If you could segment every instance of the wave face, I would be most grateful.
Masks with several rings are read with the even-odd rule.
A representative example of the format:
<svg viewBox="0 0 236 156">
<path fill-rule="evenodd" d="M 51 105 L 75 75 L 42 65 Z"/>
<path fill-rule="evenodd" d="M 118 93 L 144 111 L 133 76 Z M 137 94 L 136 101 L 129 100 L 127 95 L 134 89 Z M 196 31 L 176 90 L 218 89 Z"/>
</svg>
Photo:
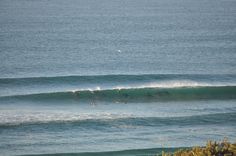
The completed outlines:
<svg viewBox="0 0 236 156">
<path fill-rule="evenodd" d="M 101 101 L 124 102 L 149 102 L 158 101 L 181 100 L 190 100 L 213 99 L 236 99 L 236 86 L 210 86 L 206 87 L 185 87 L 163 88 L 139 88 L 119 89 L 97 90 L 93 90 L 71 91 L 66 92 L 46 93 L 35 94 L 23 95 L 17 95 L 13 96 L 1 97 L 0 99 L 5 99 L 28 100 L 32 101 L 39 100 L 37 101 L 44 100 L 42 101 L 49 100 L 69 100 L 71 99 L 77 101 L 88 101 L 92 102 Z"/>
<path fill-rule="evenodd" d="M 236 99 L 236 75 L 156 75 L 104 75 L 102 76 L 77 76 L 55 77 L 18 78 L 6 78 L 0 79 L 0 100 L 5 99 L 28 100 L 32 101 L 39 100 L 64 100 L 87 101 L 93 102 L 94 101 L 132 102 L 143 101 L 148 102 L 162 100 L 188 100 L 211 99 Z"/>
<path fill-rule="evenodd" d="M 102 90 L 108 89 L 123 88 L 166 88 L 181 87 L 214 86 L 236 86 L 236 75 L 187 75 L 165 74 L 160 74 L 156 75 L 111 75 L 79 76 L 69 76 L 47 77 L 36 77 L 14 78 L 0 78 L 0 96 L 22 95 L 26 94 L 52 92 L 61 92 L 77 90 L 96 90 L 100 88 Z"/>
</svg>

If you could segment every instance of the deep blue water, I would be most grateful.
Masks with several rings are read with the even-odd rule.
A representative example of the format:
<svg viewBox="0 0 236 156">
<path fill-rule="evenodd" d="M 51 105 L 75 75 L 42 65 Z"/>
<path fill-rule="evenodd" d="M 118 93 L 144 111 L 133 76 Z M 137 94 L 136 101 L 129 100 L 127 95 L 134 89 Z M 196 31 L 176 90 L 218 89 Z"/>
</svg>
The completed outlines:
<svg viewBox="0 0 236 156">
<path fill-rule="evenodd" d="M 0 0 L 0 155 L 52 154 L 59 155 L 105 155 L 153 155 L 164 149 L 170 151 L 175 148 L 202 145 L 209 139 L 218 140 L 228 137 L 230 141 L 235 141 L 236 133 L 236 0 L 230 0 L 124 0 Z"/>
</svg>

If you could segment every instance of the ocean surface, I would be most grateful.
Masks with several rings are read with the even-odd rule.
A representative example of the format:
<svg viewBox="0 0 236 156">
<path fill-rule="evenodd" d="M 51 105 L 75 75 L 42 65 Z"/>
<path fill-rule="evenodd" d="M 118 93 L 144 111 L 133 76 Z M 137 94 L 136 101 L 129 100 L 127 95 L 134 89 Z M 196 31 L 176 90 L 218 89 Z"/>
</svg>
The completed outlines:
<svg viewBox="0 0 236 156">
<path fill-rule="evenodd" d="M 180 147 L 203 146 L 209 139 L 219 141 L 226 137 L 231 141 L 236 141 L 236 0 L 231 0 L 0 0 L 0 156 L 31 155 L 106 156 L 152 156 L 164 150 L 171 151 Z"/>
</svg>

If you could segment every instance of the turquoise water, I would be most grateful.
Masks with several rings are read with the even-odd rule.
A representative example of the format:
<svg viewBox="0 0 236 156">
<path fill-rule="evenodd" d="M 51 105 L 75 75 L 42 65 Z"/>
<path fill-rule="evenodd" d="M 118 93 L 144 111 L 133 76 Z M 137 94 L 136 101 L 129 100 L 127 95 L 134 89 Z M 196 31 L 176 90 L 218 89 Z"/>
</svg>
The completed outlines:
<svg viewBox="0 0 236 156">
<path fill-rule="evenodd" d="M 236 135 L 236 12 L 236 0 L 202 0 L 198 1 L 190 0 L 69 0 L 0 0 L 0 7 L 0 155 L 121 155 L 125 156 L 144 155 L 155 155 L 163 150 L 172 151 L 180 147 L 190 147 L 196 145 L 204 145 L 207 139 L 218 140 L 228 137 L 230 141 L 235 141 Z"/>
</svg>

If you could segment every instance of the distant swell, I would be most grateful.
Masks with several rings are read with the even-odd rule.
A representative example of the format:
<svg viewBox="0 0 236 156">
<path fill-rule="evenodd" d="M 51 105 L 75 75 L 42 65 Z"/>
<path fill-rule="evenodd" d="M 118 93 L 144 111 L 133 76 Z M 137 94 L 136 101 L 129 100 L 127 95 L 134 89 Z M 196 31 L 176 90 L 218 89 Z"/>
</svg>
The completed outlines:
<svg viewBox="0 0 236 156">
<path fill-rule="evenodd" d="M 163 88 L 130 88 L 120 89 L 114 88 L 116 89 L 94 90 L 87 90 L 75 91 L 57 92 L 47 93 L 33 94 L 21 95 L 9 96 L 1 97 L 0 100 L 12 99 L 21 100 L 31 100 L 35 101 L 39 100 L 66 100 L 87 101 L 93 102 L 100 101 L 124 102 L 148 102 L 162 100 L 160 101 L 179 100 L 189 100 L 212 99 L 236 99 L 236 86 L 198 86 L 196 87 L 185 87 Z"/>
<path fill-rule="evenodd" d="M 131 81 L 160 80 L 179 80 L 183 79 L 200 80 L 208 80 L 206 79 L 213 81 L 223 79 L 229 81 L 234 81 L 236 76 L 235 74 L 230 74 L 222 75 L 218 74 L 214 75 L 210 75 L 204 74 L 205 75 L 197 74 L 150 74 L 130 75 L 124 75 L 120 74 L 122 75 L 96 75 L 78 76 L 74 75 L 70 76 L 65 76 L 45 77 L 32 77 L 6 78 L 0 78 L 0 84 L 10 84 L 15 83 L 19 84 L 38 83 L 54 83 L 75 82 L 88 82 L 86 81 L 95 82 L 93 81 L 100 82 L 110 82 Z"/>
</svg>

